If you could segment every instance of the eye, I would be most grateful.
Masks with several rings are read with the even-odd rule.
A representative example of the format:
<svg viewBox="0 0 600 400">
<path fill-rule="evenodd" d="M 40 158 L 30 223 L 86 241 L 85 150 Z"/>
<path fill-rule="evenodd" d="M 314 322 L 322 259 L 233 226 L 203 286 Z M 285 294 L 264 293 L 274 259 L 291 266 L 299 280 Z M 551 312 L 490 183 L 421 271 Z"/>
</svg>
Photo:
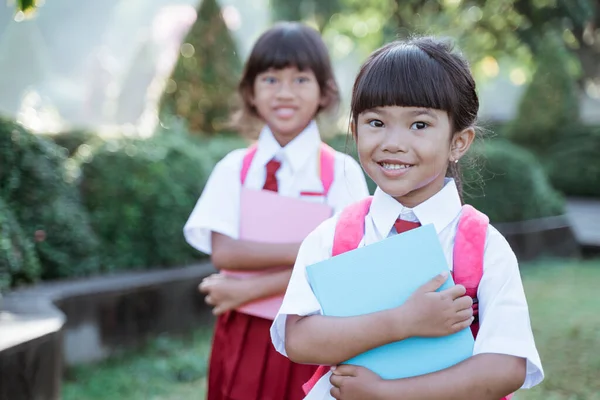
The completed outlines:
<svg viewBox="0 0 600 400">
<path fill-rule="evenodd" d="M 277 79 L 273 76 L 264 76 L 262 79 L 262 81 L 268 84 L 273 84 L 277 82 Z"/>
<path fill-rule="evenodd" d="M 299 76 L 301 77 L 297 77 L 296 80 L 297 83 L 305 83 L 310 81 L 310 79 L 308 77 L 304 76 Z"/>
<path fill-rule="evenodd" d="M 380 128 L 384 126 L 384 123 L 380 120 L 376 119 L 372 119 L 368 121 L 368 124 L 372 127 L 376 128 Z"/>
<path fill-rule="evenodd" d="M 417 130 L 421 130 L 426 128 L 430 125 L 426 123 L 421 121 L 417 121 L 419 122 L 415 122 L 411 125 L 410 129 Z"/>
</svg>

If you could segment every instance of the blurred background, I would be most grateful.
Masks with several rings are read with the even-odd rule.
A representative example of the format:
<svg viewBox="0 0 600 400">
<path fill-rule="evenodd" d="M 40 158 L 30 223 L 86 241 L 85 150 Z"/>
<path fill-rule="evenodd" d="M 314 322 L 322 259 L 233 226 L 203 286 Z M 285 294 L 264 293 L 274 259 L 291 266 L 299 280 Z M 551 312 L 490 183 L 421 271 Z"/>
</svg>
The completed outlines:
<svg viewBox="0 0 600 400">
<path fill-rule="evenodd" d="M 518 395 L 517 399 L 600 399 L 600 355 L 600 319 L 594 310 L 593 285 L 600 280 L 600 60 L 600 0 L 106 0 L 95 2 L 68 0 L 11 0 L 0 5 L 0 290 L 8 305 L 16 293 L 74 280 L 88 282 L 121 273 L 151 273 L 206 263 L 206 258 L 186 245 L 181 230 L 216 162 L 233 149 L 248 145 L 226 124 L 237 103 L 234 91 L 244 62 L 256 38 L 276 20 L 300 20 L 318 29 L 328 45 L 343 99 L 339 116 L 320 120 L 323 136 L 332 146 L 355 156 L 353 144 L 346 139 L 349 97 L 355 73 L 368 54 L 386 42 L 416 34 L 444 35 L 453 39 L 471 63 L 481 99 L 480 126 L 484 138 L 463 163 L 467 185 L 466 201 L 484 211 L 508 238 L 520 259 L 536 337 L 548 377 L 542 386 Z M 144 335 L 144 344 L 93 363 L 68 363 L 61 390 L 64 399 L 203 399 L 207 353 L 210 346 L 210 323 L 183 335 Z"/>
</svg>

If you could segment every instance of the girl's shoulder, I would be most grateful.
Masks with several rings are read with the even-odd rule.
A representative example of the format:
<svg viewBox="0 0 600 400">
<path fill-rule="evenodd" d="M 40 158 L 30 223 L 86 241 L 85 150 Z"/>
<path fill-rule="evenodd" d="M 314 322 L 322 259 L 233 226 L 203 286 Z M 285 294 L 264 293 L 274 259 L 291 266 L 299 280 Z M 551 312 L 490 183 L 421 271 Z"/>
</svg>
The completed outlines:
<svg viewBox="0 0 600 400">
<path fill-rule="evenodd" d="M 500 231 L 491 224 L 488 225 L 485 247 L 484 257 L 486 262 L 503 260 L 501 261 L 512 264 L 518 264 L 517 257 L 508 241 Z"/>
<path fill-rule="evenodd" d="M 215 166 L 215 169 L 235 170 L 239 172 L 241 168 L 243 158 L 244 158 L 247 153 L 248 149 L 246 148 L 236 149 L 231 151 L 220 160 L 219 160 Z"/>
<path fill-rule="evenodd" d="M 342 165 L 346 167 L 348 166 L 351 168 L 356 168 L 360 169 L 360 166 L 358 162 L 350 155 L 344 152 L 336 150 L 334 150 L 336 166 L 338 164 Z"/>
</svg>

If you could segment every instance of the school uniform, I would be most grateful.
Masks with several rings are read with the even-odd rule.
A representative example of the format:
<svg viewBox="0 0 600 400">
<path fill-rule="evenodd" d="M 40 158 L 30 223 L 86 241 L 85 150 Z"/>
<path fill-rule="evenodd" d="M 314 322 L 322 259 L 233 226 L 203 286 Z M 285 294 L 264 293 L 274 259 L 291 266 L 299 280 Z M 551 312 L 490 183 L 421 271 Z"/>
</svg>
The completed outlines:
<svg viewBox="0 0 600 400">
<path fill-rule="evenodd" d="M 544 374 L 531 329 L 529 314 L 516 256 L 503 236 L 492 225 L 488 227 L 485 247 L 483 276 L 478 287 L 479 313 L 480 328 L 474 344 L 474 354 L 495 353 L 511 355 L 527 359 L 527 375 L 522 388 L 531 388 L 543 380 Z M 369 212 L 365 217 L 365 234 L 358 247 L 374 243 L 397 233 L 394 225 L 398 219 L 423 224 L 433 224 L 441 242 L 450 270 L 452 270 L 454 241 L 462 206 L 455 182 L 451 179 L 446 179 L 443 189 L 423 203 L 411 209 L 405 207 L 378 188 L 375 193 Z M 285 323 L 287 315 L 297 315 L 304 316 L 323 313 L 307 281 L 306 267 L 331 257 L 334 234 L 338 215 L 324 222 L 303 241 L 282 306 L 271 327 L 271 335 L 274 347 L 285 356 Z M 329 373 L 319 380 L 305 400 L 320 400 L 331 399 L 330 392 Z"/>
<path fill-rule="evenodd" d="M 301 385 L 312 376 L 317 367 L 294 364 L 274 350 L 270 340 L 269 329 L 272 321 L 232 310 L 217 319 L 209 371 L 209 400 L 294 400 L 303 398 Z M 320 147 L 322 143 L 316 123 L 314 121 L 285 147 L 280 146 L 268 127 L 263 128 L 258 139 L 257 148 L 244 181 L 244 187 L 250 189 L 274 190 L 280 195 L 327 204 L 336 212 L 355 201 L 368 196 L 368 192 L 364 176 L 358 163 L 348 155 L 335 152 L 333 181 L 326 196 L 318 168 Z M 211 254 L 211 233 L 216 232 L 239 240 L 240 218 L 241 174 L 243 161 L 248 149 L 239 149 L 230 153 L 217 164 L 210 176 L 204 190 L 184 228 L 184 235 L 189 244 L 204 253 Z M 277 165 L 272 179 L 274 160 Z"/>
</svg>

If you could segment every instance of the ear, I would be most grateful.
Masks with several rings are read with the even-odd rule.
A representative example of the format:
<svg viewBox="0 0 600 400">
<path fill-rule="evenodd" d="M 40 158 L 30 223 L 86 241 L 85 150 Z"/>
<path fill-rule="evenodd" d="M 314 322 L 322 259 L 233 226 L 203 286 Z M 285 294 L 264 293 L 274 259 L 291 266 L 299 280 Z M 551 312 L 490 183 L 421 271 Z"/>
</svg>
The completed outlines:
<svg viewBox="0 0 600 400">
<path fill-rule="evenodd" d="M 475 129 L 472 127 L 470 127 L 458 133 L 457 133 L 452 137 L 450 149 L 450 161 L 454 162 L 461 159 L 469 149 L 474 140 L 475 136 Z"/>
<path fill-rule="evenodd" d="M 324 88 L 325 89 L 320 91 L 320 100 L 319 105 L 321 109 L 325 109 L 329 107 L 334 100 L 334 96 L 333 92 L 335 87 L 335 83 L 330 81 L 328 81 Z"/>
<path fill-rule="evenodd" d="M 357 132 L 356 125 L 354 121 L 350 121 L 350 131 L 353 139 L 357 142 Z"/>
</svg>

